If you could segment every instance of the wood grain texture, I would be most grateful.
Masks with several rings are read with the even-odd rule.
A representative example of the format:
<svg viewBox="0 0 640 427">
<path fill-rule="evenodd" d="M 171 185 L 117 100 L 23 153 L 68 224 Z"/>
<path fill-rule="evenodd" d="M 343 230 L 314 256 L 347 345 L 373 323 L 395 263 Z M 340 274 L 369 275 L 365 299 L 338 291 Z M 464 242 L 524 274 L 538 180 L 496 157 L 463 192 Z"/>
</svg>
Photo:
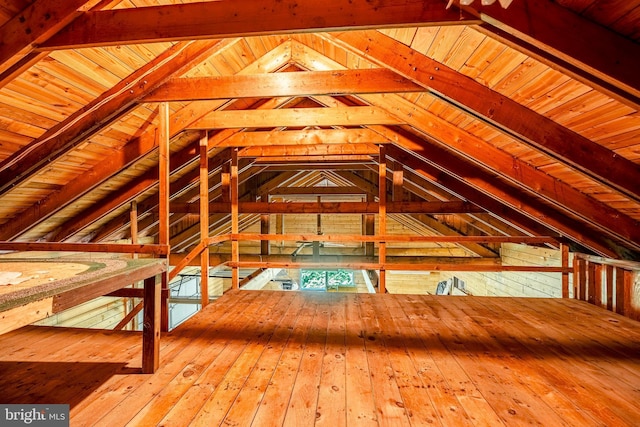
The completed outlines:
<svg viewBox="0 0 640 427">
<path fill-rule="evenodd" d="M 231 291 L 196 316 L 164 336 L 159 368 L 155 375 L 141 376 L 125 366 L 137 358 L 140 347 L 138 335 L 127 331 L 96 333 L 81 330 L 28 327 L 3 335 L 0 340 L 5 351 L 0 356 L 1 384 L 5 401 L 12 403 L 29 396 L 36 402 L 72 401 L 71 422 L 75 425 L 120 425 L 145 423 L 181 426 L 224 422 L 242 425 L 298 425 L 302 422 L 348 426 L 437 424 L 450 426 L 495 425 L 522 423 L 581 425 L 636 425 L 639 420 L 635 402 L 640 372 L 638 323 L 580 301 L 559 299 L 437 297 L 420 295 L 327 294 L 262 291 Z M 63 393 L 55 389 L 62 380 L 66 384 Z M 101 351 L 106 347 L 113 348 L 112 354 Z M 84 372 L 90 362 L 92 372 Z"/>
</svg>

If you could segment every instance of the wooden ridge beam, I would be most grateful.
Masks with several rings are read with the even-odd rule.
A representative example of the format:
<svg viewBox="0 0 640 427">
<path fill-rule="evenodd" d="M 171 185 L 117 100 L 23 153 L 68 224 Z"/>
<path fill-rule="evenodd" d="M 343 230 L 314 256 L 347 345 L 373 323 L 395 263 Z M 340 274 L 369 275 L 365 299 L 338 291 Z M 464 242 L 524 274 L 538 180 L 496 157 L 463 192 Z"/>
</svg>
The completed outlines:
<svg viewBox="0 0 640 427">
<path fill-rule="evenodd" d="M 379 206 L 377 202 L 244 202 L 239 202 L 239 213 L 244 214 L 357 214 L 378 213 Z M 485 210 L 469 203 L 460 201 L 444 202 L 421 202 L 387 202 L 387 213 L 414 213 L 437 214 L 473 213 L 487 212 Z M 198 203 L 177 204 L 172 202 L 170 209 L 172 213 L 186 213 L 199 214 L 200 210 Z M 231 213 L 231 204 L 223 202 L 209 203 L 208 209 L 210 213 Z"/>
<path fill-rule="evenodd" d="M 391 125 L 401 123 L 398 119 L 394 118 L 385 110 L 373 107 L 347 107 L 343 108 L 286 108 L 271 110 L 220 110 L 211 112 L 206 116 L 190 125 L 189 129 L 201 130 L 239 128 L 300 127 L 315 126 L 356 126 L 382 124 Z"/>
<path fill-rule="evenodd" d="M 171 79 L 143 98 L 141 102 L 184 101 L 215 99 L 260 98 L 323 95 L 329 93 L 336 95 L 371 93 L 386 93 L 419 92 L 426 91 L 423 87 L 385 68 L 373 69 L 324 71 L 315 72 L 311 71 L 269 73 L 249 75 L 240 75 Z"/>
<path fill-rule="evenodd" d="M 498 5 L 483 7 L 478 15 L 488 26 L 489 31 L 495 28 L 523 40 L 588 73 L 633 95 L 636 99 L 640 98 L 640 76 L 637 71 L 640 67 L 640 45 L 627 38 L 583 17 L 559 4 L 543 0 L 525 0 L 512 3 L 508 9 L 504 9 Z"/>
<path fill-rule="evenodd" d="M 390 0 L 377 4 L 366 0 L 327 0 L 323 2 L 312 0 L 244 0 L 240 2 L 206 2 L 122 9 L 87 13 L 39 47 L 46 50 L 178 40 L 221 38 L 227 37 L 321 31 L 336 29 L 351 29 L 379 27 L 396 27 L 436 25 L 458 25 L 482 22 L 464 12 L 445 8 L 441 0 L 416 1 L 412 0 Z"/>
<path fill-rule="evenodd" d="M 137 105 L 138 100 L 166 80 L 174 73 L 188 69 L 208 55 L 220 42 L 211 41 L 177 43 L 173 46 L 89 103 L 62 122 L 50 129 L 34 141 L 16 152 L 0 163 L 0 196 L 28 178 L 43 165 L 52 162 L 89 137 Z"/>
<path fill-rule="evenodd" d="M 377 31 L 332 33 L 325 37 L 350 51 L 356 53 L 381 66 L 385 66 L 425 87 L 465 111 L 477 116 L 550 156 L 615 189 L 636 201 L 640 201 L 640 166 L 608 149 L 519 104 L 515 101 L 444 65 Z"/>
<path fill-rule="evenodd" d="M 261 131 L 249 131 L 239 132 L 223 141 L 216 146 L 241 147 L 251 147 L 297 145 L 340 144 L 391 143 L 391 141 L 379 134 L 367 128 L 350 128 L 348 129 L 317 129 L 295 130 Z"/>
</svg>

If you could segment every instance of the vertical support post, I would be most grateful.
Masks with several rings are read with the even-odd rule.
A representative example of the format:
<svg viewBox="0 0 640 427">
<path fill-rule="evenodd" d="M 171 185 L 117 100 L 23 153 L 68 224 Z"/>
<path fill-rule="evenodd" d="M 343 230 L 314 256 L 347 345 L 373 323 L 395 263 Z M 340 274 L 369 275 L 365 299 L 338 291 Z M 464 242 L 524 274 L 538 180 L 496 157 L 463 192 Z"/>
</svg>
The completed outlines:
<svg viewBox="0 0 640 427">
<path fill-rule="evenodd" d="M 154 277 L 145 279 L 144 284 L 143 324 L 142 365 L 142 372 L 146 374 L 154 373 L 159 368 L 160 336 L 160 329 L 161 311 L 160 307 L 161 299 L 161 281 Z"/>
<path fill-rule="evenodd" d="M 573 298 L 575 299 L 579 299 L 579 280 L 580 275 L 579 262 L 579 257 L 575 254 L 573 260 Z"/>
<path fill-rule="evenodd" d="M 131 201 L 130 219 L 131 244 L 138 244 L 138 220 L 137 201 Z M 132 259 L 137 259 L 139 254 L 132 254 Z"/>
<path fill-rule="evenodd" d="M 239 244 L 237 236 L 239 232 L 238 188 L 238 148 L 235 147 L 231 149 L 230 184 L 231 210 L 231 228 L 232 238 L 231 242 L 232 262 L 232 289 L 239 289 L 239 269 L 238 265 L 239 259 Z"/>
<path fill-rule="evenodd" d="M 317 241 L 313 241 L 312 246 L 313 261 L 318 262 L 320 258 L 320 242 L 316 240 Z M 322 220 L 321 215 L 319 212 L 316 216 L 316 234 L 321 236 L 322 232 Z M 317 196 L 317 201 L 319 205 L 321 201 L 321 196 Z"/>
<path fill-rule="evenodd" d="M 384 145 L 380 145 L 379 148 L 379 234 L 381 238 L 379 245 L 379 249 L 378 254 L 380 267 L 379 282 L 379 293 L 386 293 L 386 270 L 385 266 L 386 262 L 386 243 L 384 239 L 386 235 L 387 222 L 386 207 L 386 186 L 387 178 L 386 149 Z"/>
<path fill-rule="evenodd" d="M 230 203 L 231 199 L 230 180 L 231 173 L 230 172 L 230 162 L 226 162 L 222 164 L 221 171 L 221 198 L 222 202 Z"/>
<path fill-rule="evenodd" d="M 563 269 L 561 281 L 562 285 L 562 298 L 569 298 L 569 272 L 565 269 L 569 269 L 569 247 L 565 244 L 560 244 L 561 256 L 561 265 Z"/>
<path fill-rule="evenodd" d="M 614 266 L 610 265 L 606 265 L 606 307 L 608 311 L 613 311 L 614 292 Z"/>
<path fill-rule="evenodd" d="M 166 101 L 159 104 L 158 146 L 159 152 L 159 244 L 169 246 L 170 241 L 169 220 L 170 213 L 169 209 L 170 189 L 170 169 L 169 116 L 169 105 Z M 168 297 L 169 293 L 168 284 L 168 272 L 162 273 L 162 294 L 161 327 L 162 331 L 169 331 L 169 322 Z"/>
<path fill-rule="evenodd" d="M 625 276 L 625 269 L 618 267 L 616 267 L 616 288 L 615 309 L 616 313 L 623 315 L 625 314 Z"/>
<path fill-rule="evenodd" d="M 200 193 L 200 238 L 203 243 L 208 239 L 209 233 L 209 181 L 208 158 L 208 132 L 204 130 L 199 142 L 199 157 L 200 161 L 199 165 Z M 209 247 L 207 245 L 200 255 L 201 279 L 200 283 L 201 299 L 201 307 L 203 308 L 209 303 Z"/>
<path fill-rule="evenodd" d="M 285 230 L 285 226 L 284 215 L 282 214 L 276 214 L 276 234 L 280 234 L 280 235 L 284 234 Z M 279 244 L 281 248 L 284 247 L 284 241 L 281 240 Z"/>
<path fill-rule="evenodd" d="M 587 295 L 587 264 L 584 259 L 579 259 L 578 262 L 579 273 L 578 294 L 578 298 L 583 301 L 586 301 Z"/>
<path fill-rule="evenodd" d="M 603 282 L 602 278 L 603 274 L 603 264 L 598 264 L 592 263 L 593 268 L 592 269 L 593 274 L 591 278 L 593 281 L 594 296 L 593 297 L 593 304 L 598 305 L 596 306 L 602 307 L 603 298 L 602 295 L 603 289 L 602 282 Z M 590 275 L 591 277 L 591 270 Z"/>
<path fill-rule="evenodd" d="M 368 236 L 373 236 L 375 233 L 375 214 L 365 214 L 365 225 L 364 223 L 365 232 L 364 234 Z M 375 242 L 365 242 L 365 256 L 374 257 Z M 366 198 L 366 202 L 375 202 L 374 197 L 371 193 L 367 193 Z"/>
<path fill-rule="evenodd" d="M 596 274 L 596 270 L 595 263 L 589 261 L 588 266 L 587 299 L 590 304 L 596 304 L 596 280 L 595 278 Z"/>
<path fill-rule="evenodd" d="M 637 313 L 634 308 L 632 304 L 633 280 L 633 272 L 629 270 L 623 270 L 623 299 L 624 315 L 637 321 Z"/>
<path fill-rule="evenodd" d="M 392 202 L 401 202 L 403 199 L 403 167 L 402 163 L 396 161 L 393 163 L 392 182 Z"/>
<path fill-rule="evenodd" d="M 270 234 L 270 214 L 262 214 L 260 220 L 260 234 Z M 261 255 L 270 255 L 270 240 L 261 240 Z"/>
<path fill-rule="evenodd" d="M 137 201 L 131 201 L 130 220 L 131 244 L 138 244 L 138 216 Z M 131 298 L 123 298 L 125 318 L 129 317 L 129 314 L 133 312 L 134 308 L 134 300 Z M 127 322 L 123 325 L 121 329 L 127 327 L 128 324 L 131 323 L 131 329 L 135 331 L 135 315 L 132 316 L 133 322 Z M 132 259 L 138 259 L 138 253 L 132 254 Z M 136 287 L 135 283 L 130 287 Z"/>
</svg>

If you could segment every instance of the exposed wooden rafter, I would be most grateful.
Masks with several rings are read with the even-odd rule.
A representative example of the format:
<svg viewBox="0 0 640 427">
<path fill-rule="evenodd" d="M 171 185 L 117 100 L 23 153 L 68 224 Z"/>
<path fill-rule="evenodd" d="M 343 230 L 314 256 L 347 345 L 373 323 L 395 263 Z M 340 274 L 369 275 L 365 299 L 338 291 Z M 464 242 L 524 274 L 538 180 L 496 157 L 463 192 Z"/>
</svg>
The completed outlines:
<svg viewBox="0 0 640 427">
<path fill-rule="evenodd" d="M 326 36 L 331 40 L 381 66 L 386 66 L 406 77 L 424 86 L 465 111 L 481 118 L 547 154 L 573 167 L 598 181 L 603 182 L 635 200 L 640 200 L 640 190 L 637 184 L 640 180 L 640 166 L 601 145 L 596 143 L 521 105 L 507 97 L 440 63 L 377 31 L 339 33 Z"/>
<path fill-rule="evenodd" d="M 40 137 L 0 163 L 0 196 L 28 178 L 43 165 L 56 159 L 137 105 L 137 101 L 175 73 L 189 68 L 203 59 L 220 43 L 228 43 L 228 41 L 218 42 L 214 41 L 184 42 L 173 46 L 92 101 L 62 122 L 50 129 Z"/>
<path fill-rule="evenodd" d="M 609 84 L 620 90 L 615 90 L 616 97 L 631 98 L 636 105 L 640 100 L 640 76 L 637 71 L 640 67 L 640 45 L 602 26 L 588 20 L 554 2 L 543 0 L 514 1 L 508 9 L 503 9 L 496 4 L 491 7 L 483 7 L 478 15 L 484 22 L 483 27 L 501 39 L 501 30 L 512 36 L 510 41 L 522 40 L 561 62 L 567 63 L 574 67 L 569 71 L 579 70 L 579 77 L 593 83 L 604 82 L 605 90 Z"/>
</svg>

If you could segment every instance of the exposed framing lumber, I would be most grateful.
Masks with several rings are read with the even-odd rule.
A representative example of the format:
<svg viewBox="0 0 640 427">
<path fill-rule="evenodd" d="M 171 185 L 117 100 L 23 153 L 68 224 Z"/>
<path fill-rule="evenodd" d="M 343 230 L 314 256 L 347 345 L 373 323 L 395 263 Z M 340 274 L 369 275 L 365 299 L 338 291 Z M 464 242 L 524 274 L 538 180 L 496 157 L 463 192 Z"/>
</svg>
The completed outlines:
<svg viewBox="0 0 640 427">
<path fill-rule="evenodd" d="M 501 174 L 509 177 L 512 181 L 520 186 L 541 194 L 559 208 L 566 210 L 565 206 L 569 206 L 573 214 L 583 217 L 614 238 L 628 236 L 638 233 L 637 222 L 616 210 L 583 194 L 569 186 L 519 160 L 509 156 L 477 138 L 461 132 L 458 128 L 434 115 L 416 108 L 414 104 L 398 96 L 389 95 L 384 99 L 376 95 L 362 95 L 363 99 L 373 105 L 389 108 L 409 124 L 434 136 L 445 148 L 454 147 L 470 159 L 480 158 L 484 162 L 494 166 L 494 170 Z M 305 45 L 296 42 L 294 52 L 305 51 L 305 55 L 293 54 L 298 61 L 304 60 L 307 68 L 327 67 L 332 68 L 342 68 L 342 65 L 323 57 Z M 384 129 L 380 132 L 388 137 L 394 134 L 379 126 L 370 126 L 375 130 Z M 488 211 L 499 212 L 502 208 L 485 198 L 485 203 L 493 204 L 495 208 Z M 625 238 L 626 242 L 632 244 L 638 240 Z M 533 228 L 529 220 L 528 230 Z"/>
<path fill-rule="evenodd" d="M 617 252 L 610 248 L 611 242 L 604 242 L 594 233 L 589 233 L 586 227 L 527 196 L 510 186 L 498 180 L 493 176 L 480 170 L 473 165 L 433 145 L 429 150 L 428 156 L 431 162 L 426 162 L 395 147 L 388 147 L 389 154 L 420 174 L 474 203 L 501 217 L 526 229 L 550 228 L 556 232 L 560 231 L 571 239 L 582 244 L 603 255 L 610 257 L 617 257 Z M 537 226 L 530 222 L 537 222 Z M 468 173 L 473 170 L 473 174 Z"/>
<path fill-rule="evenodd" d="M 367 128 L 358 128 L 356 129 L 310 129 L 298 131 L 287 130 L 269 131 L 241 132 L 237 133 L 221 142 L 218 146 L 239 147 L 251 147 L 270 146 L 301 145 L 305 146 L 323 144 L 355 144 L 374 143 L 378 144 L 392 142 L 380 134 Z"/>
<path fill-rule="evenodd" d="M 157 133 L 159 151 L 158 168 L 159 177 L 158 179 L 159 185 L 158 196 L 159 200 L 158 204 L 159 208 L 159 236 L 158 240 L 161 245 L 169 245 L 169 221 L 170 211 L 169 206 L 170 194 L 170 156 L 169 133 L 169 103 L 161 103 L 159 106 L 159 115 L 160 121 L 158 127 L 158 135 Z"/>
<path fill-rule="evenodd" d="M 508 10 L 495 5 L 491 7 L 483 7 L 479 16 L 489 26 L 484 26 L 491 31 L 495 28 L 523 40 L 565 62 L 585 71 L 584 75 L 592 75 L 640 99 L 640 78 L 636 72 L 640 67 L 640 46 L 629 39 L 584 18 L 559 4 L 542 0 L 527 0 L 512 3 Z"/>
<path fill-rule="evenodd" d="M 145 279 L 144 284 L 143 326 L 142 361 L 142 372 L 146 374 L 154 373 L 159 368 L 160 344 L 161 318 L 161 282 L 155 276 Z"/>
<path fill-rule="evenodd" d="M 136 254 L 167 255 L 169 254 L 168 246 L 164 245 L 144 244 L 126 244 L 104 243 L 61 243 L 39 242 L 0 242 L 0 250 L 5 251 L 33 251 L 88 252 L 121 253 Z"/>
<path fill-rule="evenodd" d="M 409 264 L 399 263 L 395 264 L 389 263 L 382 264 L 378 263 L 347 263 L 297 262 L 293 261 L 289 262 L 246 262 L 242 261 L 238 263 L 230 262 L 226 264 L 231 267 L 248 268 L 273 268 L 294 269 L 307 268 L 311 269 L 316 268 L 340 268 L 358 270 L 376 270 L 383 271 L 387 270 L 404 271 L 454 271 L 477 272 L 525 272 L 548 273 L 563 273 L 567 270 L 561 267 L 533 266 L 478 265 L 450 264 Z"/>
<path fill-rule="evenodd" d="M 231 148 L 230 177 L 231 227 L 231 248 L 232 262 L 236 262 L 239 261 L 239 240 L 235 237 L 239 232 L 239 193 L 238 187 L 239 183 L 238 172 L 238 148 Z M 239 289 L 239 270 L 237 266 L 232 267 L 232 289 Z"/>
<path fill-rule="evenodd" d="M 98 4 L 101 0 L 71 0 L 62 2 L 55 0 L 37 0 L 0 27 L 0 65 L 0 69 L 4 70 L 7 65 L 13 65 L 11 59 L 20 53 L 28 53 L 33 44 L 42 42 L 65 27 L 75 19 Z"/>
<path fill-rule="evenodd" d="M 218 42 L 185 42 L 176 44 L 99 96 L 62 122 L 50 129 L 41 136 L 0 163 L 0 196 L 27 179 L 44 164 L 53 161 L 67 152 L 75 146 L 136 106 L 136 102 L 150 91 L 168 79 L 172 74 L 189 68 L 208 55 Z"/>
<path fill-rule="evenodd" d="M 247 147 L 239 150 L 239 156 L 245 158 L 256 158 L 256 162 L 269 162 L 273 163 L 279 161 L 286 164 L 290 164 L 296 162 L 302 163 L 324 161 L 337 161 L 341 155 L 344 160 L 352 160 L 347 156 L 378 156 L 378 147 L 373 144 L 358 143 L 350 144 L 352 143 L 338 144 L 324 144 L 309 145 L 282 145 Z"/>
<path fill-rule="evenodd" d="M 565 244 L 560 244 L 561 256 L 561 264 L 564 269 L 569 269 L 569 247 Z M 569 298 L 569 273 L 563 273 L 561 281 L 562 291 L 562 298 Z"/>
<path fill-rule="evenodd" d="M 158 108 L 159 122 L 157 132 L 159 157 L 158 158 L 158 170 L 159 174 L 158 181 L 159 230 L 158 235 L 158 242 L 162 245 L 169 247 L 170 252 L 169 202 L 171 193 L 170 184 L 170 164 L 169 105 L 168 103 L 161 103 Z M 164 331 L 169 331 L 169 308 L 167 299 L 163 298 L 161 304 L 158 300 L 158 305 L 163 307 L 157 309 L 161 311 L 160 318 L 160 328 Z M 167 272 L 163 272 L 161 276 L 160 285 L 161 290 L 168 290 L 169 282 Z M 150 310 L 145 308 L 145 316 L 156 316 Z M 150 296 L 145 291 L 145 299 Z M 145 288 L 148 286 L 145 281 Z"/>
<path fill-rule="evenodd" d="M 533 191 L 551 201 L 559 208 L 569 211 L 596 225 L 608 234 L 634 242 L 640 242 L 640 230 L 637 221 L 615 209 L 585 194 L 526 163 L 498 149 L 481 139 L 462 131 L 455 126 L 424 111 L 424 117 L 415 112 L 415 106 L 410 106 L 412 118 L 408 119 L 413 126 L 420 126 L 425 122 L 429 123 L 428 130 L 438 144 L 448 149 L 452 149 L 473 161 L 480 167 L 491 170 L 509 179 L 520 187 Z M 372 130 L 379 132 L 386 137 L 401 139 L 398 135 L 390 129 L 380 126 L 373 126 Z M 417 142 L 413 151 L 429 150 Z M 411 144 L 404 138 L 402 145 L 409 150 Z M 403 104 L 401 99 L 396 106 Z"/>
<path fill-rule="evenodd" d="M 146 191 L 157 184 L 157 169 L 152 169 L 136 179 L 129 185 L 117 191 L 112 195 L 96 204 L 88 210 L 63 224 L 56 233 L 54 240 L 61 240 L 77 232 L 98 218 L 103 216 Z M 207 102 L 192 103 L 173 115 L 170 126 L 172 136 L 183 130 L 185 126 L 208 112 L 220 105 Z M 172 155 L 172 173 L 179 170 L 194 161 L 193 153 L 197 151 L 197 141 L 192 145 Z M 93 240 L 100 241 L 116 227 L 126 221 L 121 217 L 117 217 L 106 225 L 103 231 L 99 232 Z M 209 150 L 213 149 L 216 142 L 222 141 L 237 132 L 236 130 L 225 130 L 210 138 Z M 174 183 L 175 191 L 181 190 L 186 183 L 197 178 L 197 174 L 189 174 Z M 210 161 L 211 168 L 214 169 L 219 166 L 218 162 L 226 155 L 217 154 Z M 280 104 L 283 100 L 264 103 L 264 108 L 272 108 Z M 144 201 L 141 205 L 149 205 L 148 201 Z M 140 215 L 148 211 L 141 209 Z M 155 129 L 152 135 L 155 141 Z M 258 65 L 263 65 L 259 61 Z"/>
<path fill-rule="evenodd" d="M 302 173 L 299 172 L 284 172 L 271 179 L 267 183 L 257 188 L 251 188 L 241 196 L 243 200 L 248 197 L 253 193 L 258 194 L 268 193 L 272 188 L 292 182 L 295 182 L 297 177 Z M 197 230 L 192 226 L 178 234 L 173 236 L 172 242 L 180 248 L 184 248 L 195 243 L 194 238 L 197 234 Z M 224 233 L 228 233 L 230 224 L 228 214 L 217 214 L 210 218 L 211 229 L 217 235 L 216 229 L 221 223 L 225 225 Z M 239 178 L 239 182 L 245 182 L 255 173 L 255 169 L 251 168 L 242 173 Z M 225 195 L 224 186 L 219 193 L 222 199 Z M 225 165 L 229 165 L 228 161 Z M 229 174 L 229 182 L 230 180 L 230 172 Z"/>
<path fill-rule="evenodd" d="M 477 257 L 449 257 L 427 256 L 397 256 L 387 255 L 387 262 L 391 264 L 452 264 L 475 265 L 500 265 L 500 259 L 496 257 L 487 258 Z M 293 257 L 290 255 L 279 255 L 273 254 L 269 255 L 247 254 L 242 254 L 242 258 L 243 262 L 289 262 L 293 260 L 301 262 L 313 262 L 313 255 L 297 255 Z M 338 262 L 344 262 L 348 264 L 364 263 L 371 264 L 376 264 L 376 258 L 372 255 L 332 255 L 320 254 L 318 258 L 319 262 L 330 264 L 334 264 Z M 210 265 L 217 266 L 231 262 L 231 255 L 227 253 L 210 254 Z M 172 253 L 170 257 L 170 265 L 181 265 L 187 254 L 179 253 Z M 132 289 L 125 289 L 112 293 L 113 296 L 126 297 L 137 297 L 140 295 L 131 293 Z M 191 258 L 186 265 L 193 266 L 199 266 L 199 261 Z"/>
<path fill-rule="evenodd" d="M 2 88 L 41 60 L 48 56 L 48 52 L 30 52 L 12 65 L 0 73 L 0 88 Z"/>
<path fill-rule="evenodd" d="M 40 48 L 48 50 L 107 45 L 128 44 L 157 41 L 168 41 L 192 39 L 318 31 L 336 29 L 351 29 L 381 27 L 403 27 L 415 25 L 457 25 L 479 23 L 478 18 L 471 19 L 467 13 L 445 8 L 440 0 L 431 0 L 418 2 L 409 0 L 389 0 L 382 4 L 361 0 L 330 0 L 320 3 L 314 0 L 292 0 L 278 1 L 246 0 L 242 2 L 216 2 L 181 4 L 85 13 L 83 17 L 43 44 Z"/>
<path fill-rule="evenodd" d="M 142 310 L 144 304 L 143 300 L 133 307 L 117 325 L 112 329 L 117 330 L 123 330 Z"/>
<path fill-rule="evenodd" d="M 534 244 L 557 243 L 557 238 L 548 236 L 428 236 L 406 235 L 379 235 L 369 236 L 346 234 L 325 234 L 321 235 L 313 234 L 263 234 L 249 233 L 233 234 L 233 233 L 226 237 L 228 239 L 243 241 L 252 240 L 256 241 L 263 240 L 276 240 L 310 242 L 316 241 L 327 242 L 379 242 L 383 241 L 388 243 L 395 242 L 424 242 L 447 243 L 471 242 L 482 243 L 511 243 Z M 223 236 L 218 236 L 217 241 L 223 240 Z"/>
<path fill-rule="evenodd" d="M 144 97 L 143 102 L 184 101 L 215 99 L 259 98 L 323 95 L 329 93 L 336 95 L 341 94 L 417 92 L 425 91 L 423 87 L 384 68 L 378 69 L 345 70 L 310 72 L 288 72 L 247 75 L 240 75 L 171 79 L 148 95 Z"/>
<path fill-rule="evenodd" d="M 199 141 L 199 173 L 200 183 L 199 187 L 200 233 L 202 242 L 209 237 L 209 180 L 208 157 L 208 132 L 204 131 Z M 201 293 L 201 307 L 205 307 L 209 302 L 209 247 L 207 246 L 200 255 L 201 261 L 200 267 L 201 271 L 200 291 Z"/>
<path fill-rule="evenodd" d="M 129 273 L 113 276 L 106 275 L 97 279 L 89 286 L 85 286 L 80 289 L 74 289 L 55 295 L 53 299 L 52 309 L 51 313 L 59 313 L 77 305 L 101 296 L 105 295 L 129 285 L 135 282 L 150 278 L 155 282 L 157 276 L 166 270 L 166 263 L 156 260 Z"/>
<path fill-rule="evenodd" d="M 287 108 L 271 110 L 225 110 L 213 111 L 206 116 L 188 126 L 189 129 L 200 130 L 239 128 L 301 127 L 312 126 L 355 126 L 379 124 L 402 124 L 399 120 L 393 117 L 383 109 L 372 107 L 346 107 L 344 108 Z"/>
<path fill-rule="evenodd" d="M 101 162 L 81 176 L 36 203 L 24 211 L 13 221 L 0 225 L 0 239 L 8 239 L 18 236 L 34 227 L 72 202 L 98 186 L 121 170 L 126 168 L 157 149 L 156 127 L 152 127 L 109 156 L 109 162 Z M 219 105 L 209 103 L 199 103 L 194 107 L 193 103 L 173 114 L 170 129 L 172 137 L 183 130 L 183 126 Z M 100 210 L 104 210 L 109 206 L 120 205 L 129 201 L 143 191 L 134 192 L 138 185 L 148 188 L 156 183 L 157 171 L 152 170 L 135 179 L 133 183 L 127 187 L 127 197 L 111 196 L 107 202 L 103 200 L 100 204 Z M 177 153 L 173 160 L 186 162 L 183 153 Z M 93 215 L 82 214 L 85 221 L 97 218 Z M 57 237 L 66 237 L 64 233 L 59 233 Z M 121 193 L 126 191 L 117 189 L 116 193 Z"/>
<path fill-rule="evenodd" d="M 310 186 L 308 187 L 281 187 L 271 190 L 269 194 L 273 196 L 288 196 L 321 195 L 325 195 L 329 194 L 334 195 L 362 195 L 366 194 L 366 191 L 356 186 L 346 187 L 348 186 L 328 186 L 324 187 L 316 186 Z"/>
<path fill-rule="evenodd" d="M 368 214 L 364 215 L 363 222 L 363 234 L 369 236 L 375 235 L 375 214 Z M 375 250 L 374 242 L 365 242 L 364 245 L 365 251 L 365 255 L 373 257 Z M 375 198 L 373 194 L 368 190 L 365 197 L 366 203 L 372 203 Z"/>
<path fill-rule="evenodd" d="M 369 214 L 379 213 L 379 202 L 342 202 L 238 202 L 239 213 L 244 214 Z M 387 213 L 405 213 L 444 214 L 467 213 L 477 213 L 486 212 L 485 210 L 468 202 L 461 201 L 441 202 L 426 202 L 417 201 L 413 202 L 388 202 L 386 208 Z M 185 204 L 171 203 L 170 207 L 171 213 L 200 213 L 203 209 L 196 203 Z M 208 213 L 231 213 L 231 204 L 227 202 L 213 202 L 208 205 Z"/>
<path fill-rule="evenodd" d="M 386 242 L 385 238 L 387 233 L 387 166 L 386 147 L 380 144 L 379 149 L 378 176 L 378 234 L 383 239 L 378 241 L 378 260 L 380 267 L 378 274 L 379 275 L 378 288 L 379 293 L 386 293 L 386 272 L 384 266 L 386 263 Z"/>
<path fill-rule="evenodd" d="M 640 200 L 640 191 L 635 183 L 640 182 L 640 166 L 608 149 L 592 141 L 521 105 L 507 97 L 444 65 L 377 31 L 332 33 L 325 37 L 350 51 L 354 52 L 381 66 L 385 66 L 427 88 L 463 110 L 481 118 L 537 149 L 573 167 L 596 180 L 605 183 L 623 194 L 636 200 Z"/>
</svg>

